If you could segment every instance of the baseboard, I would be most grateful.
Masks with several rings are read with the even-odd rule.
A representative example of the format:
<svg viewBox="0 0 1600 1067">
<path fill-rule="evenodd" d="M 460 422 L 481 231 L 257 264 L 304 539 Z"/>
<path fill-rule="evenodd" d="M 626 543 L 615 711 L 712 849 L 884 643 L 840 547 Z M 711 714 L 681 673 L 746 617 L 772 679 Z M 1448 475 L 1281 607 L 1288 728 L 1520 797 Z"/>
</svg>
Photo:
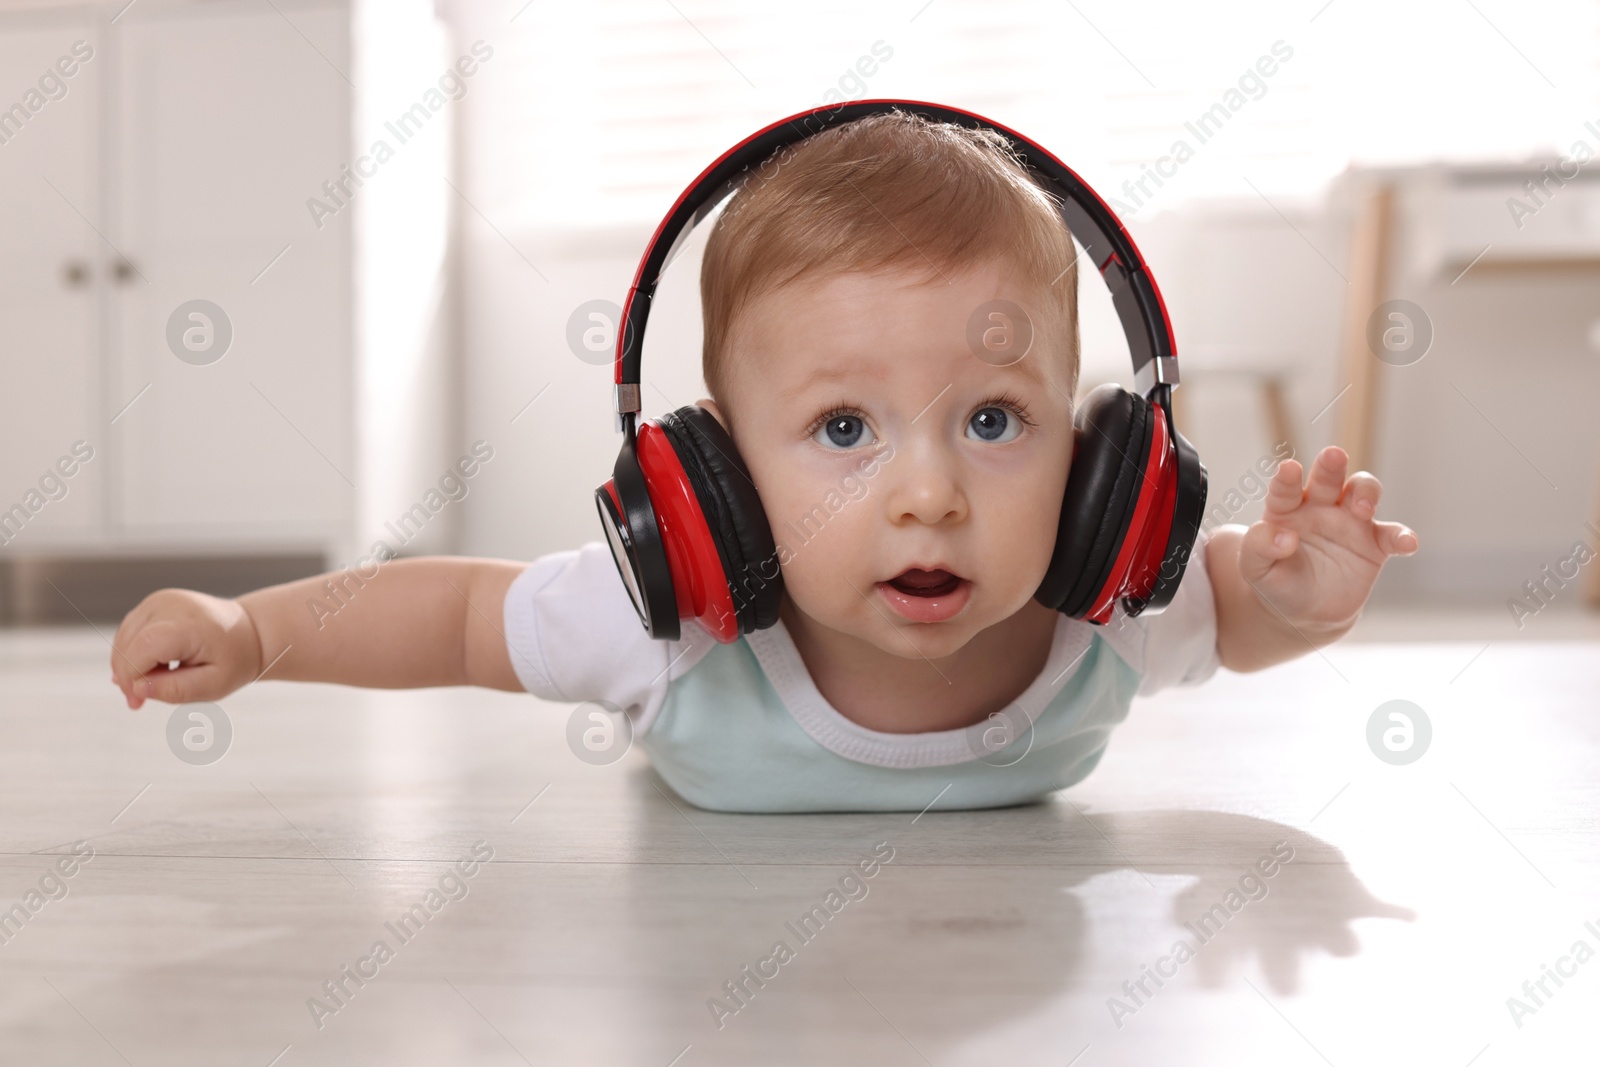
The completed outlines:
<svg viewBox="0 0 1600 1067">
<path fill-rule="evenodd" d="M 95 559 L 37 557 L 0 561 L 0 626 L 117 623 L 150 592 L 167 587 L 190 588 L 216 596 L 233 597 L 255 589 L 321 573 L 327 563 L 320 553 L 262 556 L 160 556 Z"/>
</svg>

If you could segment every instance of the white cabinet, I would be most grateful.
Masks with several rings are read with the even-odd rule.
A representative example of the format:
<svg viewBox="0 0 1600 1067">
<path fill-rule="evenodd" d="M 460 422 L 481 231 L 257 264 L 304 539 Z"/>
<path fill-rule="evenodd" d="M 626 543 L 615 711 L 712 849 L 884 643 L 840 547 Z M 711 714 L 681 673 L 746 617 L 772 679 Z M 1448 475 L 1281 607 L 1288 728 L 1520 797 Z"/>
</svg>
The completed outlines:
<svg viewBox="0 0 1600 1067">
<path fill-rule="evenodd" d="M 114 255 L 84 216 L 99 218 L 101 202 L 99 155 L 100 114 L 106 70 L 97 47 L 86 64 L 71 55 L 74 40 L 96 41 L 96 32 L 86 15 L 12 16 L 0 38 L 0 227 L 0 538 L 7 552 L 50 535 L 85 535 L 104 522 L 104 416 L 98 393 L 102 360 L 102 281 Z M 79 439 L 94 442 L 96 458 L 64 479 L 52 466 Z"/>
<path fill-rule="evenodd" d="M 1551 267 L 1591 267 L 1600 263 L 1600 181 L 1594 163 L 1585 163 L 1575 156 L 1534 162 L 1485 166 L 1428 167 L 1411 176 L 1416 267 L 1422 275 L 1454 279 L 1470 264 L 1497 267 L 1524 265 Z"/>
<path fill-rule="evenodd" d="M 166 539 L 239 538 L 269 542 L 320 542 L 348 522 L 354 480 L 351 420 L 350 225 L 311 226 L 304 202 L 348 157 L 351 88 L 300 33 L 348 67 L 348 15 L 338 8 L 288 10 L 293 27 L 268 4 L 218 3 L 141 20 L 124 17 L 116 45 L 116 121 L 111 147 L 112 209 L 119 245 L 139 271 L 112 291 L 118 353 L 113 363 L 114 395 L 126 400 L 147 391 L 116 423 L 117 491 L 110 514 L 125 530 Z M 232 339 L 222 359 L 196 365 L 175 357 L 167 338 L 172 311 L 192 300 L 207 300 L 223 311 Z"/>
<path fill-rule="evenodd" d="M 447 333 L 416 313 L 416 338 L 395 339 L 364 319 L 359 294 L 421 278 L 430 287 L 443 280 L 448 119 L 429 132 L 437 152 L 413 147 L 382 176 L 393 190 L 408 166 L 418 193 L 408 199 L 361 194 L 319 225 L 306 205 L 366 149 L 358 108 L 387 114 L 432 82 L 450 61 L 442 28 L 426 3 L 395 0 L 372 12 L 362 0 L 210 0 L 119 3 L 0 15 L 0 110 L 21 100 L 21 116 L 0 117 L 0 481 L 0 558 L 161 553 L 319 553 L 334 560 L 371 543 L 370 521 L 437 475 L 448 395 L 426 412 L 385 412 L 393 388 L 373 388 L 370 376 L 400 366 L 438 377 Z M 58 500 L 2 518 L 79 439 L 95 450 Z M 409 233 L 428 254 L 388 255 L 376 288 L 364 262 L 360 233 Z M 168 334 L 173 315 L 191 301 L 209 301 L 206 319 L 179 315 L 179 330 L 232 332 L 227 349 L 174 350 Z M 360 426 L 391 426 L 398 441 L 363 438 Z M 51 74 L 76 48 L 79 57 L 70 79 Z M 381 337 L 391 352 L 362 351 L 362 337 Z M 383 51 L 382 62 L 361 62 L 372 47 Z M 398 471 L 389 454 L 409 457 Z"/>
</svg>

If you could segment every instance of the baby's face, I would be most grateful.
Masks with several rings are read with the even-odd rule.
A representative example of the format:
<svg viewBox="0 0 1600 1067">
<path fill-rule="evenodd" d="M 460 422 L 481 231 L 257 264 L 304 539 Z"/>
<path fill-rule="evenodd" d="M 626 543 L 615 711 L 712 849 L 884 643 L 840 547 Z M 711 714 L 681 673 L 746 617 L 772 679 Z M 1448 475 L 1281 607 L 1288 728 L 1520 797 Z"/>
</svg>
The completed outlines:
<svg viewBox="0 0 1600 1067">
<path fill-rule="evenodd" d="M 810 625 L 824 626 L 899 657 L 939 659 L 1029 604 L 1051 559 L 1071 457 L 1070 342 L 1040 294 L 1018 286 L 997 263 L 922 285 L 899 273 L 850 273 L 783 287 L 756 300 L 733 326 L 725 414 L 712 401 L 701 401 L 727 424 L 753 478 L 777 542 L 789 605 Z M 1004 299 L 1027 310 L 1035 335 L 1026 356 L 979 357 L 967 340 L 974 309 Z"/>
</svg>

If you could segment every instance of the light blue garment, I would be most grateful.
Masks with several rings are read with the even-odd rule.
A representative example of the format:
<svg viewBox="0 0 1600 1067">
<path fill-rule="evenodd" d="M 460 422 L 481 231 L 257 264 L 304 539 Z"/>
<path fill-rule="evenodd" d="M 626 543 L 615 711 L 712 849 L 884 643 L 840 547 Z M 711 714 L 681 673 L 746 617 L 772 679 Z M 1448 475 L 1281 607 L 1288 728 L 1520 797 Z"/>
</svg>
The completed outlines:
<svg viewBox="0 0 1600 1067">
<path fill-rule="evenodd" d="M 711 649 L 694 667 L 673 683 L 656 718 L 639 741 L 663 779 L 684 798 L 704 809 L 747 812 L 878 811 L 998 807 L 1034 801 L 1087 777 L 1104 753 L 1113 727 L 1125 719 L 1141 678 L 1097 634 L 1069 679 L 1034 719 L 1030 737 L 1020 716 L 960 732 L 968 760 L 944 765 L 897 767 L 859 761 L 830 751 L 806 732 L 786 708 L 746 638 Z M 1014 722 L 1013 740 L 1002 748 L 985 742 L 983 731 L 1007 730 Z"/>
</svg>

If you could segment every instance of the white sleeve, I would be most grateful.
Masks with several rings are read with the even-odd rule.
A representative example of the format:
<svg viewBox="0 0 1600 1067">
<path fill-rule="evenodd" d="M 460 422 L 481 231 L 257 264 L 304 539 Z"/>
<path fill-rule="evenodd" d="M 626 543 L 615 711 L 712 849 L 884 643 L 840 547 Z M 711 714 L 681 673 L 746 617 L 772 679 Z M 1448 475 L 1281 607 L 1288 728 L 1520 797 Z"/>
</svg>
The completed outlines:
<svg viewBox="0 0 1600 1067">
<path fill-rule="evenodd" d="M 1137 695 L 1146 696 L 1166 688 L 1199 684 L 1210 678 L 1221 665 L 1217 648 L 1217 626 L 1214 596 L 1205 554 L 1210 535 L 1203 530 L 1198 536 L 1174 598 L 1162 613 L 1128 618 L 1120 604 L 1101 634 L 1117 653 L 1141 675 Z"/>
<path fill-rule="evenodd" d="M 701 625 L 685 620 L 679 641 L 652 640 L 639 619 L 605 541 L 592 541 L 576 549 L 547 554 L 531 562 L 508 589 L 504 609 L 505 636 L 512 665 L 524 688 L 543 700 L 572 704 L 604 700 L 622 709 L 632 720 L 636 734 L 644 734 L 664 700 L 670 682 L 691 669 L 717 642 Z"/>
</svg>

